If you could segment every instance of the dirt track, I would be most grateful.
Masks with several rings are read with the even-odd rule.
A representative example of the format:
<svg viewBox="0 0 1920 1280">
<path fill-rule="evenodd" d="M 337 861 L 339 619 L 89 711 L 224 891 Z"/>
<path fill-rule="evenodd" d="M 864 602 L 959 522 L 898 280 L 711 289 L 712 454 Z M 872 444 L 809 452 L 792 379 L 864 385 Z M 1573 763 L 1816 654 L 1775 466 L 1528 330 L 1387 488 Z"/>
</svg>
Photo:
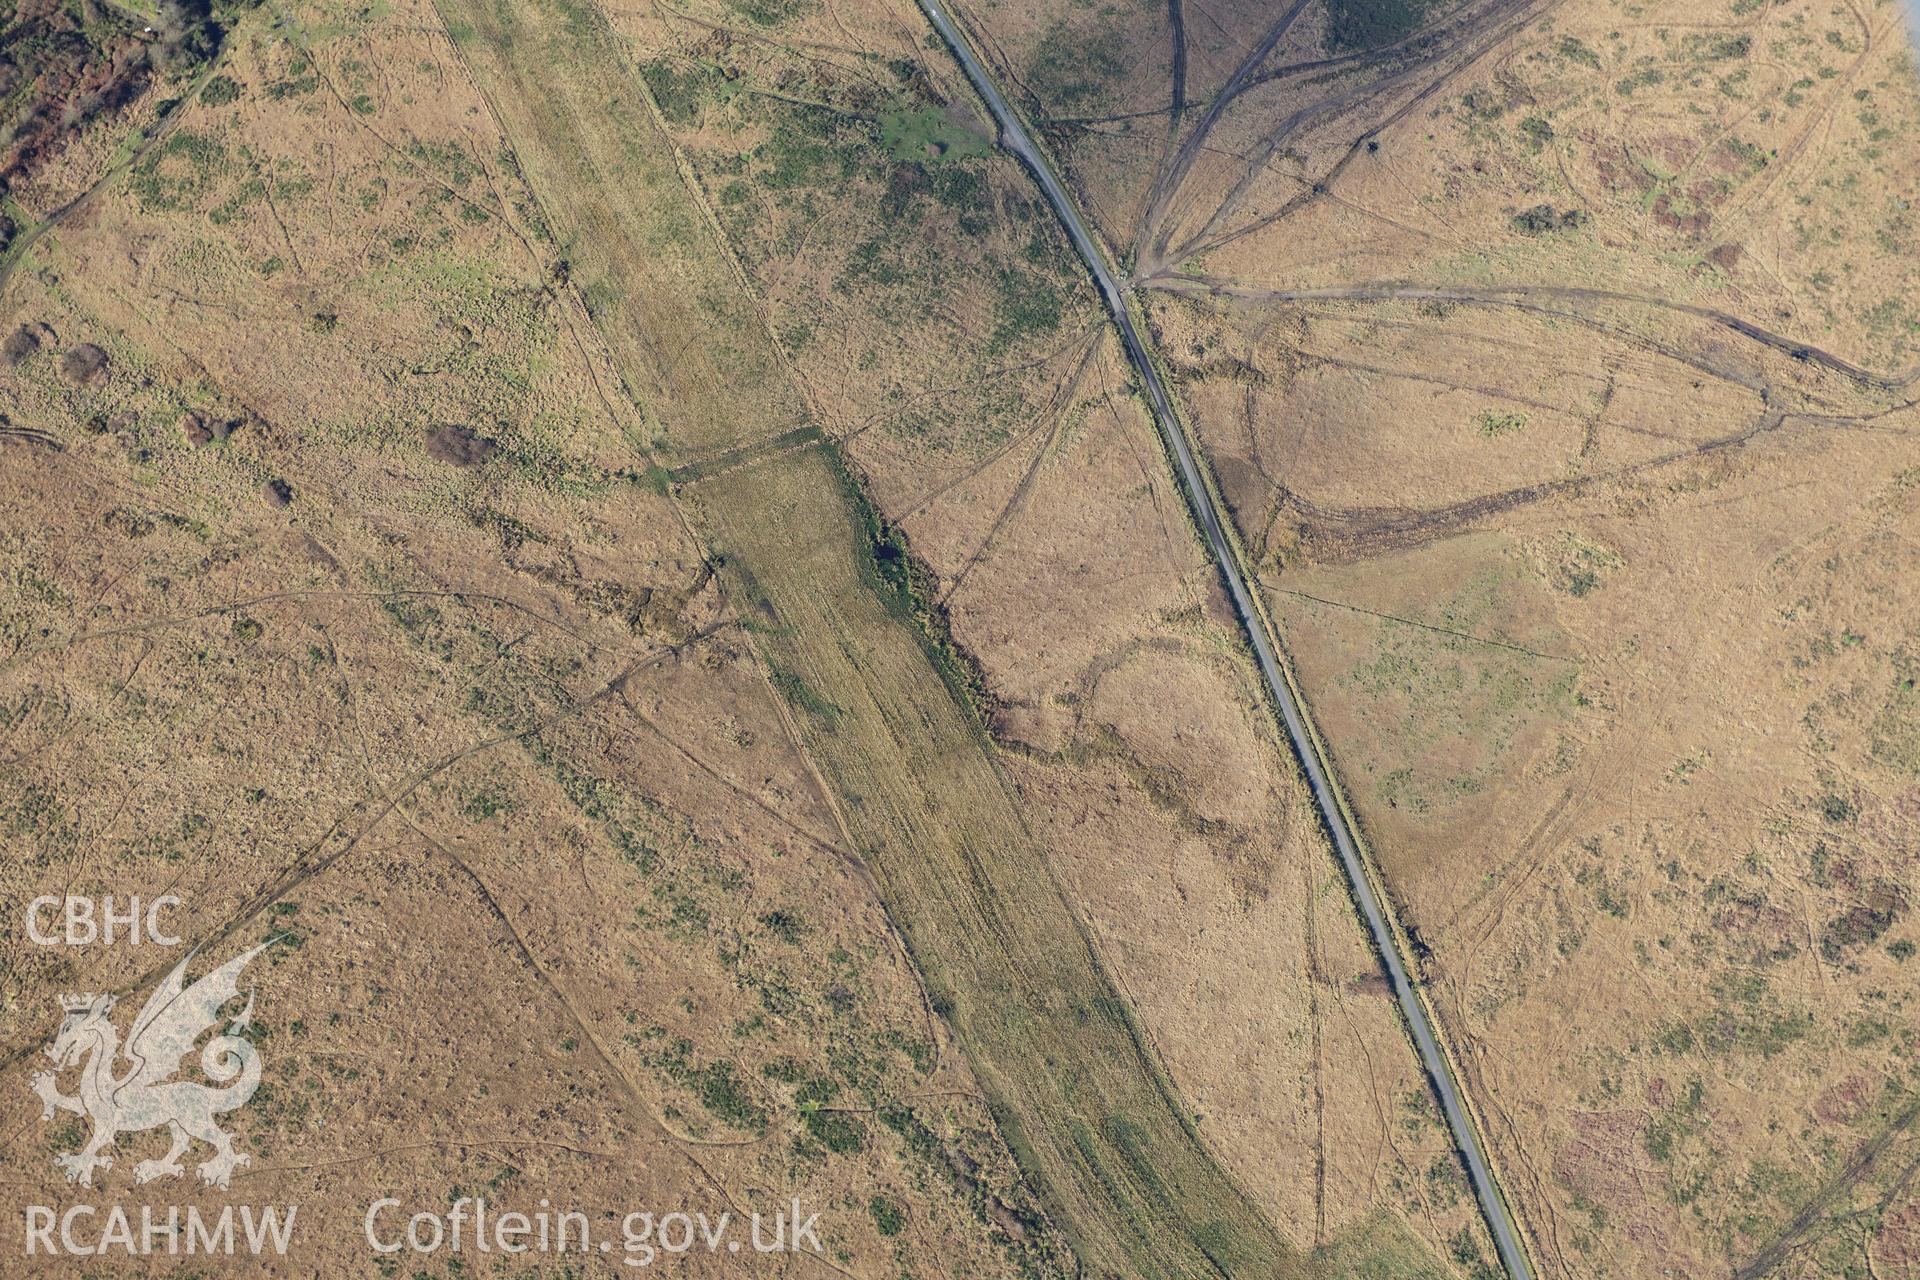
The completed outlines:
<svg viewBox="0 0 1920 1280">
<path fill-rule="evenodd" d="M 1413 985 L 1380 894 L 1375 889 L 1353 829 L 1291 683 L 1283 669 L 1209 489 L 1204 480 L 1159 371 L 1140 334 L 1123 289 L 1055 173 L 938 0 L 921 0 L 921 5 L 954 52 L 1001 125 L 1003 143 L 1023 159 L 1033 171 L 1108 304 L 1131 359 L 1149 394 L 1156 420 L 1179 469 L 1184 488 L 1240 618 L 1267 688 L 1275 701 L 1363 917 L 1432 1084 L 1507 1273 L 1514 1280 L 1531 1280 L 1533 1271 L 1452 1070 L 1422 998 Z M 1260 52 L 1244 64 L 1235 83 L 1259 64 L 1290 23 L 1283 17 Z M 1231 94 L 1223 93 L 1216 98 L 1215 114 Z"/>
</svg>

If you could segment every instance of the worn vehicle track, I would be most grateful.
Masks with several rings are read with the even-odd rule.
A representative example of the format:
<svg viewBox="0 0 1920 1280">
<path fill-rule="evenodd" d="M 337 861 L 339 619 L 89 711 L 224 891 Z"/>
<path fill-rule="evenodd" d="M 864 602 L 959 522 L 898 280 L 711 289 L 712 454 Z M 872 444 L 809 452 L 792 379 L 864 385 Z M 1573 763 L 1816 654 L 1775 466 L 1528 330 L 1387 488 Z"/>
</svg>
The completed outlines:
<svg viewBox="0 0 1920 1280">
<path fill-rule="evenodd" d="M 1357 905 L 1382 962 L 1422 1064 L 1441 1103 L 1442 1112 L 1509 1280 L 1533 1280 L 1533 1268 L 1484 1149 L 1471 1111 L 1434 1029 L 1434 1020 L 1410 976 L 1393 923 L 1372 880 L 1355 831 L 1304 711 L 1248 586 L 1247 579 L 1156 364 L 1142 338 L 1125 291 L 1061 181 L 939 0 L 918 0 L 924 12 L 947 43 L 1002 128 L 1002 144 L 1029 166 L 1093 277 L 1119 329 L 1130 360 L 1142 382 L 1204 538 L 1233 601 L 1262 676 L 1295 749 Z"/>
</svg>

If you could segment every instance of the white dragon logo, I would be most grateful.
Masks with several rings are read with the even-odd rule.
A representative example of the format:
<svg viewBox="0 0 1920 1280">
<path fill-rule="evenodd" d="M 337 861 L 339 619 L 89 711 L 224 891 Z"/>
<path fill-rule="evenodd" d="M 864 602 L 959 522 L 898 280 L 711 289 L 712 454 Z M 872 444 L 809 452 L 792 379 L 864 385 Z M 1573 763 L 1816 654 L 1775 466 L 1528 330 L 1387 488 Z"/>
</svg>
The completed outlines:
<svg viewBox="0 0 1920 1280">
<path fill-rule="evenodd" d="M 123 1051 L 110 1016 L 116 998 L 90 994 L 60 997 L 66 1016 L 48 1053 L 56 1070 L 35 1073 L 30 1086 L 42 1101 L 45 1121 L 61 1110 L 90 1118 L 94 1130 L 83 1150 L 54 1158 L 69 1182 L 91 1187 L 94 1170 L 112 1168 L 111 1149 L 119 1134 L 168 1126 L 173 1144 L 163 1160 L 142 1160 L 133 1167 L 136 1182 L 183 1174 L 179 1159 L 195 1138 L 213 1146 L 213 1156 L 197 1167 L 202 1182 L 226 1190 L 233 1170 L 250 1159 L 234 1150 L 231 1135 L 215 1125 L 214 1116 L 237 1110 L 253 1096 L 261 1077 L 260 1057 L 252 1043 L 238 1034 L 247 1027 L 254 1000 L 250 991 L 245 1009 L 201 1050 L 200 1063 L 207 1076 L 225 1087 L 171 1079 L 202 1033 L 217 1024 L 221 1007 L 238 994 L 237 982 L 243 967 L 270 943 L 262 943 L 187 986 L 184 974 L 192 955 L 181 961 L 148 999 L 133 1023 Z M 83 1062 L 77 1097 L 61 1093 L 55 1074 Z M 121 1074 L 115 1072 L 121 1056 L 130 1063 Z"/>
</svg>

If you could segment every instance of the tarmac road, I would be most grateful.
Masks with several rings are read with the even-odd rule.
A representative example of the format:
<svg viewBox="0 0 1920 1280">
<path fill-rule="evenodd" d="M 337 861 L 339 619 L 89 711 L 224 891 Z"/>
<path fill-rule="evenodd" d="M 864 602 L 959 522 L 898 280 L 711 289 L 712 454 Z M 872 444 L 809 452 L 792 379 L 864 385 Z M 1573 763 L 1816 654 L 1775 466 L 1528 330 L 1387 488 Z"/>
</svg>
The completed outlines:
<svg viewBox="0 0 1920 1280">
<path fill-rule="evenodd" d="M 1177 465 L 1197 519 L 1241 619 L 1264 680 L 1278 707 L 1361 913 L 1403 1013 L 1424 1068 L 1434 1086 L 1457 1149 L 1510 1280 L 1534 1280 L 1534 1273 L 1422 1000 L 1415 991 L 1345 815 L 1337 801 L 1298 702 L 1278 660 L 1260 614 L 1253 606 L 1244 576 L 1161 377 L 1139 333 L 1124 290 L 1062 184 L 939 0 L 918 0 L 924 12 L 948 44 L 1001 127 L 1001 145 L 1022 159 L 1040 184 L 1095 281 L 1121 334 L 1129 357 L 1148 392 L 1158 426 Z"/>
</svg>

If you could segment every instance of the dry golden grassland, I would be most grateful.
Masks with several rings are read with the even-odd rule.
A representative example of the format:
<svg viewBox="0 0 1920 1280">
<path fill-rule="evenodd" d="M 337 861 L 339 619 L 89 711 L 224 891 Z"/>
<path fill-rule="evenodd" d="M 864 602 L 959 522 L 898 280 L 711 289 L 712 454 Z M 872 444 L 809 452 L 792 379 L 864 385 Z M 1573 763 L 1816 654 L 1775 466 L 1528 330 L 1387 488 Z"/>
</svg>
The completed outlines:
<svg viewBox="0 0 1920 1280">
<path fill-rule="evenodd" d="M 45 325 L 41 349 L 8 369 L 7 831 L 33 853 L 8 870 L 8 925 L 47 886 L 180 892 L 190 936 L 218 948 L 289 934 L 262 981 L 258 1027 L 270 1085 L 242 1122 L 238 1194 L 305 1205 L 305 1265 L 346 1272 L 365 1264 L 357 1218 L 370 1197 L 549 1196 L 608 1218 L 630 1207 L 767 1208 L 796 1194 L 823 1210 L 831 1265 L 859 1274 L 1045 1274 L 1071 1266 L 1057 1222 L 1089 1257 L 1147 1275 L 1205 1270 L 1440 1276 L 1484 1248 L 1418 1077 L 1139 410 L 1057 232 L 1016 167 L 988 157 L 987 132 L 908 8 L 810 9 L 801 35 L 720 7 L 636 33 L 635 61 L 591 8 L 258 10 L 218 64 L 233 90 L 191 93 L 145 151 L 73 151 L 63 190 L 93 194 L 31 246 L 5 288 L 6 325 Z M 65 987 L 137 988 L 152 957 L 43 952 L 7 934 L 9 1069 L 24 1074 Z M 51 1153 L 72 1146 L 20 1091 L 12 1197 L 58 1198 Z M 740 53 L 688 90 L 681 27 Z M 83 342 L 108 362 L 79 387 L 59 367 Z M 819 94 L 841 124 L 795 115 Z"/>
<path fill-rule="evenodd" d="M 905 600 L 889 611 L 849 490 L 822 455 L 810 448 L 739 462 L 693 485 L 699 521 L 769 664 L 771 686 L 791 704 L 856 851 L 871 863 L 943 1012 L 952 1017 L 979 1068 L 1003 1128 L 1084 1257 L 1149 1275 L 1199 1274 L 1212 1266 L 1268 1273 L 1280 1264 L 1283 1244 L 1201 1146 L 1146 1056 L 986 753 L 987 743 L 913 631 Z M 637 85 L 597 12 L 521 8 L 513 11 L 450 10 L 452 23 L 475 26 L 474 64 L 489 101 L 527 101 L 527 123 L 502 106 L 508 137 L 525 167 L 563 243 L 608 238 L 656 243 L 666 228 L 691 224 L 696 196 L 682 188 L 675 203 L 646 178 L 629 190 L 626 168 L 609 159 L 642 140 L 585 127 L 552 101 L 552 83 Z M 747 434 L 741 416 L 760 400 L 739 371 L 726 389 L 658 367 L 660 337 L 636 322 L 643 344 L 617 323 L 602 331 L 630 387 L 650 371 L 668 397 L 646 408 L 668 437 L 734 442 Z M 641 225 L 617 231 L 594 214 L 602 204 L 625 208 Z M 706 277 L 717 280 L 727 261 L 718 240 L 706 240 Z M 769 361 L 753 371 L 757 381 L 787 384 L 783 369 Z M 597 174 L 593 188 L 563 179 L 549 186 L 541 174 Z M 750 306 L 750 295 L 737 287 L 720 309 Z M 659 142 L 651 172 L 660 172 L 672 153 Z"/>
<path fill-rule="evenodd" d="M 1051 265 L 1065 249 L 1050 226 L 1032 227 L 1032 190 L 981 164 L 944 165 L 941 147 L 898 150 L 884 126 L 927 65 L 909 42 L 880 64 L 845 43 L 863 16 L 845 9 L 762 32 L 674 13 L 627 20 L 676 138 L 761 294 L 801 381 L 865 476 L 883 521 L 896 521 L 928 578 L 916 583 L 982 671 L 993 733 L 1032 766 L 1008 765 L 1063 862 L 1104 961 L 1143 1016 L 1144 1031 L 1204 1120 L 1202 1133 L 1294 1240 L 1321 1240 L 1383 1199 L 1405 1205 L 1436 1253 L 1473 1258 L 1473 1217 L 1415 1082 L 1402 1083 L 1406 1049 L 1341 896 L 1209 573 L 1196 559 L 1154 442 L 1110 343 L 1089 341 L 1064 318 L 1090 310 L 1015 306 L 996 286 L 1008 266 Z M 999 357 L 1012 321 L 1038 316 L 1036 358 Z M 946 81 L 942 125 L 969 118 L 964 89 Z M 1244 1043 L 1231 1061 L 1208 1049 L 1225 1036 Z M 875 540 L 883 562 L 900 551 L 885 528 Z M 1341 1062 L 1373 1061 L 1388 1074 L 1352 1073 Z M 1025 397 L 1024 419 L 1000 426 L 1015 397 Z M 902 318 L 881 338 L 867 317 Z"/>
<path fill-rule="evenodd" d="M 1386 27 L 1342 26 L 1353 5 L 1283 11 L 964 6 L 1138 279 L 1157 340 L 1416 949 L 1544 1273 L 1558 1276 L 1908 1274 L 1914 1265 L 1912 920 L 1916 780 L 1912 725 L 1916 429 L 1915 74 L 1898 6 L 1733 3 L 1654 11 L 1601 3 L 1369 8 Z M 1100 94 L 1048 92 L 1049 31 L 1092 24 L 1129 49 L 1161 48 L 1168 78 L 1105 76 Z M 1189 45 L 1202 20 L 1236 34 L 1225 63 L 1189 48 L 1188 106 L 1173 91 L 1181 10 Z"/>
<path fill-rule="evenodd" d="M 51 1159 L 85 1134 L 42 1123 L 25 1083 L 71 989 L 136 989 L 173 956 L 150 949 L 41 949 L 22 936 L 26 902 L 44 892 L 179 894 L 178 930 L 216 956 L 271 935 L 253 1024 L 267 1083 L 234 1121 L 248 1165 L 228 1195 L 130 1179 L 154 1134 L 126 1138 L 101 1194 L 129 1204 L 299 1203 L 295 1266 L 329 1275 L 369 1269 L 360 1215 L 381 1194 L 435 1209 L 466 1193 L 525 1209 L 542 1196 L 612 1225 L 629 1209 L 770 1212 L 796 1195 L 821 1213 L 828 1260 L 861 1273 L 932 1255 L 974 1274 L 1047 1273 L 1065 1256 L 857 863 L 853 862 L 698 546 L 634 446 L 641 418 L 609 394 L 611 371 L 576 295 L 550 287 L 558 253 L 447 41 L 423 33 L 422 12 L 352 16 L 307 10 L 289 35 L 250 27 L 225 61 L 239 96 L 190 104 L 164 147 L 39 242 L 6 287 L 7 326 L 44 325 L 41 349 L 0 372 L 5 391 L 4 904 L 7 1205 L 71 1201 Z M 109 362 L 81 387 L 61 373 L 64 354 L 91 342 Z M 205 1274 L 258 1274 L 258 1263 L 213 1260 Z M 105 1260 L 102 1274 L 143 1274 L 148 1264 Z"/>
</svg>

